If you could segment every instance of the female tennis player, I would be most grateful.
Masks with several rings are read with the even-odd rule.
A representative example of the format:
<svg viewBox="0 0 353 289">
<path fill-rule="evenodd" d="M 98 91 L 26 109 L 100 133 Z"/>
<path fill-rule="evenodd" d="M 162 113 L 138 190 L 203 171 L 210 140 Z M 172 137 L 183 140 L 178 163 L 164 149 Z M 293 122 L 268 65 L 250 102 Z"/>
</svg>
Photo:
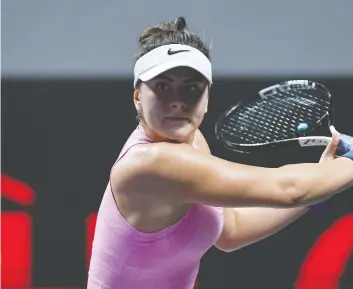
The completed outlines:
<svg viewBox="0 0 353 289">
<path fill-rule="evenodd" d="M 139 51 L 134 66 L 134 103 L 140 120 L 136 129 L 129 137 L 111 171 L 110 178 L 98 214 L 88 280 L 88 288 L 145 289 L 192 289 L 197 274 L 201 257 L 213 245 L 226 252 L 235 250 L 274 234 L 305 213 L 309 205 L 320 202 L 353 185 L 353 151 L 348 152 L 344 157 L 336 157 L 335 153 L 339 138 L 335 135 L 323 154 L 320 162 L 289 165 L 277 168 L 264 168 L 234 163 L 212 156 L 206 141 L 198 129 L 207 110 L 209 93 L 212 82 L 212 73 L 209 50 L 198 36 L 188 32 L 184 18 L 180 17 L 175 20 L 146 29 L 139 38 Z"/>
</svg>

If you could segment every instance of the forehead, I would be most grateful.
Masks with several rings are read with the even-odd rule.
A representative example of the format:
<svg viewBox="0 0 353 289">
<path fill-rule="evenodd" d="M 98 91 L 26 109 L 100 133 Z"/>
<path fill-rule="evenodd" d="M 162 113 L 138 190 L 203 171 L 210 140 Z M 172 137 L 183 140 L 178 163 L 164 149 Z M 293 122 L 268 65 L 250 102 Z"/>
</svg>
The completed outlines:
<svg viewBox="0 0 353 289">
<path fill-rule="evenodd" d="M 206 82 L 206 79 L 202 74 L 195 70 L 189 67 L 177 67 L 167 71 L 156 77 L 157 78 L 169 78 L 176 79 L 174 78 L 183 79 L 190 79 L 201 80 L 199 81 L 205 80 Z"/>
</svg>

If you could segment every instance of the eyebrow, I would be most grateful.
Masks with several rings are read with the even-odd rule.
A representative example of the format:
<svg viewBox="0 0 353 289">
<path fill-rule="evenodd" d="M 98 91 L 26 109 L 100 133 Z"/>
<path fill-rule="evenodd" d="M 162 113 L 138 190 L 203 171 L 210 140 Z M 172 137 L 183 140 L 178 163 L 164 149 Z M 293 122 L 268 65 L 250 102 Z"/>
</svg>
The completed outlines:
<svg viewBox="0 0 353 289">
<path fill-rule="evenodd" d="M 196 81 L 201 82 L 201 81 L 204 82 L 206 81 L 205 77 L 201 76 L 203 75 L 198 75 L 193 77 L 192 77 L 185 80 L 184 82 L 187 83 Z"/>
<path fill-rule="evenodd" d="M 164 75 L 158 75 L 160 76 L 156 76 L 155 79 L 163 79 L 168 81 L 173 82 L 173 79 Z"/>
<path fill-rule="evenodd" d="M 184 80 L 183 82 L 186 83 L 188 83 L 196 81 L 205 81 L 205 78 L 201 75 L 198 75 L 194 76 Z M 170 82 L 174 82 L 174 79 L 170 77 L 168 77 L 164 75 L 160 75 L 155 78 L 156 79 L 162 79 L 166 80 Z"/>
</svg>

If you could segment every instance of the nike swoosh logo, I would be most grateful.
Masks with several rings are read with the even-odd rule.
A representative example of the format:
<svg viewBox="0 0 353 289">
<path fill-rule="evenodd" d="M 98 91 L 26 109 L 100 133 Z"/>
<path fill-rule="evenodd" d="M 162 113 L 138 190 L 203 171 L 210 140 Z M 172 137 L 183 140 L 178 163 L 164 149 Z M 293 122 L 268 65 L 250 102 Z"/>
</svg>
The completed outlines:
<svg viewBox="0 0 353 289">
<path fill-rule="evenodd" d="M 172 55 L 183 52 L 188 52 L 191 50 L 176 50 L 172 51 L 170 48 L 167 53 L 169 54 L 167 55 Z"/>
</svg>

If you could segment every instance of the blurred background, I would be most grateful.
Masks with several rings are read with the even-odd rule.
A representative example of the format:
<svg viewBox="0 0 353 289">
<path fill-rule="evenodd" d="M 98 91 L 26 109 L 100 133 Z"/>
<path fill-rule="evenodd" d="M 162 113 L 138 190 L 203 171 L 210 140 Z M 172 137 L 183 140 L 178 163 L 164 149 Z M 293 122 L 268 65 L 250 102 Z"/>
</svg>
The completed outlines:
<svg viewBox="0 0 353 289">
<path fill-rule="evenodd" d="M 301 161 L 317 162 L 321 151 L 316 150 L 294 151 L 280 151 L 264 155 L 243 156 L 228 152 L 217 141 L 214 134 L 214 124 L 220 114 L 240 98 L 255 94 L 264 87 L 289 79 L 308 79 L 323 83 L 335 95 L 336 127 L 341 131 L 353 136 L 353 2 L 349 0 L 300 0 L 294 1 L 266 0 L 229 1 L 223 0 L 136 1 L 50 0 L 3 0 L 1 4 L 1 38 L 2 74 L 1 112 L 1 195 L 1 243 L 2 288 L 17 289 L 40 287 L 84 288 L 96 215 L 108 178 L 110 169 L 131 131 L 137 126 L 132 98 L 132 60 L 137 47 L 138 36 L 148 26 L 180 16 L 186 17 L 190 31 L 198 33 L 211 45 L 215 80 L 210 101 L 210 108 L 201 129 L 208 140 L 214 155 L 236 162 L 272 167 Z M 320 289 L 353 288 L 353 190 L 330 199 L 324 206 L 308 214 L 272 237 L 232 253 L 223 253 L 213 248 L 203 258 L 197 284 L 199 289 L 283 289 L 287 288 Z M 311 288 L 316 280 L 324 280 L 325 288 Z"/>
</svg>

